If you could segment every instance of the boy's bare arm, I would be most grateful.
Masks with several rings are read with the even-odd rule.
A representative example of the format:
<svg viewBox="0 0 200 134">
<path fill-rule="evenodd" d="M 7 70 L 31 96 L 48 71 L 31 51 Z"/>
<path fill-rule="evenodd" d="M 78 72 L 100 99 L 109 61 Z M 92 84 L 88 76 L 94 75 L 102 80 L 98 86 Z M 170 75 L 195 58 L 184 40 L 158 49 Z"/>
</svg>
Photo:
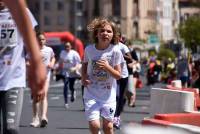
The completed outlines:
<svg viewBox="0 0 200 134">
<path fill-rule="evenodd" d="M 87 73 L 87 67 L 88 63 L 82 63 L 82 67 L 81 76 L 82 85 L 86 86 L 92 82 L 90 81 L 88 76 Z"/>
</svg>

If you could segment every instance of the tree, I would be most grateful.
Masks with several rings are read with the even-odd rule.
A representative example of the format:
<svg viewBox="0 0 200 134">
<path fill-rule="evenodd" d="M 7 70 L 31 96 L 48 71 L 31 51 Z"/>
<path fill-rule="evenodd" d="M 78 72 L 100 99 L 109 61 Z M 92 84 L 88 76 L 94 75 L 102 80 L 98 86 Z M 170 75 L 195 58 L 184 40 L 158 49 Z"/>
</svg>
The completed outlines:
<svg viewBox="0 0 200 134">
<path fill-rule="evenodd" d="M 161 45 L 159 51 L 157 55 L 158 59 L 163 60 L 170 58 L 173 60 L 177 57 L 176 56 L 175 54 L 171 49 L 167 48 L 163 45 Z"/>
<path fill-rule="evenodd" d="M 184 22 L 180 25 L 179 29 L 180 37 L 184 40 L 185 44 L 185 47 L 189 48 L 193 50 L 195 50 L 197 45 L 200 45 L 200 17 L 195 16 L 191 16 L 193 17 L 190 17 Z"/>
</svg>

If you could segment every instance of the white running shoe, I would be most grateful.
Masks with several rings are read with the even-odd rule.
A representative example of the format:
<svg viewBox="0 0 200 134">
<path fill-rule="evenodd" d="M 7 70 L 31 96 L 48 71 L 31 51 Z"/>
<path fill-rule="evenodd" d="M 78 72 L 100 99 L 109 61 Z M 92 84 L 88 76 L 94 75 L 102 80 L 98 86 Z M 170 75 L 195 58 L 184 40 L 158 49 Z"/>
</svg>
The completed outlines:
<svg viewBox="0 0 200 134">
<path fill-rule="evenodd" d="M 39 127 L 40 126 L 40 122 L 39 118 L 35 118 L 35 116 L 32 120 L 32 122 L 30 124 L 31 127 Z"/>
<path fill-rule="evenodd" d="M 65 104 L 65 108 L 68 109 L 69 109 L 69 104 Z"/>
</svg>

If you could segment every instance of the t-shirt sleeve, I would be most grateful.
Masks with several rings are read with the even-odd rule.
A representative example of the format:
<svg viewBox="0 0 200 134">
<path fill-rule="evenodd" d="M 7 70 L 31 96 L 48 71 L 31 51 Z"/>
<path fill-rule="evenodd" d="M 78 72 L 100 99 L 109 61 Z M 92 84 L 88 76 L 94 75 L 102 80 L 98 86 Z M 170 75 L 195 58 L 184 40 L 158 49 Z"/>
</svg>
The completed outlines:
<svg viewBox="0 0 200 134">
<path fill-rule="evenodd" d="M 80 56 L 79 56 L 78 52 L 74 51 L 75 52 L 74 55 L 74 59 L 76 64 L 81 62 Z"/>
<path fill-rule="evenodd" d="M 26 10 L 27 8 L 27 12 L 31 21 L 32 25 L 33 28 L 39 24 L 37 22 L 33 15 L 27 7 Z"/>
<path fill-rule="evenodd" d="M 50 48 L 51 50 L 51 57 L 52 59 L 55 55 L 55 54 L 52 48 Z"/>
<path fill-rule="evenodd" d="M 63 57 L 64 51 L 62 50 L 59 56 L 59 61 L 62 61 L 63 59 Z"/>
<path fill-rule="evenodd" d="M 115 52 L 113 53 L 115 53 L 114 60 L 114 65 L 113 63 L 114 66 L 119 65 L 122 63 L 124 63 L 124 59 L 121 51 L 120 51 L 116 49 L 115 48 Z"/>
<path fill-rule="evenodd" d="M 123 46 L 125 54 L 130 52 L 129 48 L 125 45 L 124 44 L 124 48 Z"/>
</svg>

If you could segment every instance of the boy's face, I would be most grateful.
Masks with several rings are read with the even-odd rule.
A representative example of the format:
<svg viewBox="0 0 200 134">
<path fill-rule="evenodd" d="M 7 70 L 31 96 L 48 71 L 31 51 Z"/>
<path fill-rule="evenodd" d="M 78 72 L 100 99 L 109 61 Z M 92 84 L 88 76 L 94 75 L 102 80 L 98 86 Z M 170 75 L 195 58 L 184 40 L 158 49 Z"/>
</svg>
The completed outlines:
<svg viewBox="0 0 200 134">
<path fill-rule="evenodd" d="M 113 37 L 113 32 L 112 27 L 108 24 L 107 24 L 103 27 L 98 29 L 97 35 L 98 41 L 99 42 L 110 43 Z"/>
</svg>

